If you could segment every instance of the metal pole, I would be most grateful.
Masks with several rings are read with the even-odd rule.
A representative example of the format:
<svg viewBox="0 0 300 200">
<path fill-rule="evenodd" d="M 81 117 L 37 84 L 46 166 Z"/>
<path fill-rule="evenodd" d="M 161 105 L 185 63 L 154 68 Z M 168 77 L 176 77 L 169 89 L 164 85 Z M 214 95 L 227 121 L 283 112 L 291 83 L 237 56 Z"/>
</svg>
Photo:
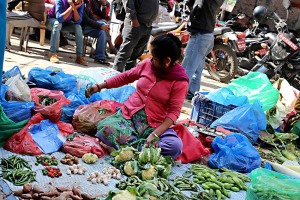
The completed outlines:
<svg viewBox="0 0 300 200">
<path fill-rule="evenodd" d="M 0 79 L 1 83 L 0 88 L 1 90 L 2 82 L 2 74 L 3 70 L 4 56 L 5 46 L 6 34 L 6 2 L 8 1 L 2 0 L 0 2 L 0 28 L 1 26 L 0 33 Z"/>
</svg>

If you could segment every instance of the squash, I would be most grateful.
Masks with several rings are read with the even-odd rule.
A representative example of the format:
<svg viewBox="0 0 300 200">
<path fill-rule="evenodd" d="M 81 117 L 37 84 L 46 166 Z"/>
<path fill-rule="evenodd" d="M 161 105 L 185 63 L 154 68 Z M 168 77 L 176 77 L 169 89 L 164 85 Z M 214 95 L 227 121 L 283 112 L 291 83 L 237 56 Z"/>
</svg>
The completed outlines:
<svg viewBox="0 0 300 200">
<path fill-rule="evenodd" d="M 99 157 L 95 154 L 91 153 L 87 153 L 83 155 L 82 158 L 83 161 L 88 164 L 92 164 L 96 162 L 98 158 Z"/>
</svg>

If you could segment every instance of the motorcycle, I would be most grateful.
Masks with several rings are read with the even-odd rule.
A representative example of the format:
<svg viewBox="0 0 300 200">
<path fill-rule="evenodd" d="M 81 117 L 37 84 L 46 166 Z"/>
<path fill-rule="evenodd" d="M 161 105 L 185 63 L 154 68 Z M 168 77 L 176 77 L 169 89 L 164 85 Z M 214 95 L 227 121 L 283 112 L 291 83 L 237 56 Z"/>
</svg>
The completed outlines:
<svg viewBox="0 0 300 200">
<path fill-rule="evenodd" d="M 271 16 L 264 14 L 263 18 L 265 17 L 274 21 L 278 34 L 272 33 L 268 34 L 269 39 L 269 43 L 268 52 L 264 56 L 250 71 L 256 71 L 264 73 L 271 79 L 277 80 L 280 78 L 284 78 L 294 87 L 299 90 L 300 88 L 300 67 L 299 46 L 297 38 L 295 37 L 293 33 L 289 32 L 286 22 L 286 20 L 281 19 L 275 11 Z M 287 16 L 291 5 L 289 0 L 283 0 L 283 5 L 287 11 Z M 263 10 L 266 12 L 266 8 L 260 10 Z"/>
<path fill-rule="evenodd" d="M 241 26 L 238 21 L 245 18 L 245 14 L 239 14 L 230 20 L 223 22 L 218 21 L 217 26 L 220 27 L 230 27 L 230 31 L 228 31 L 221 35 L 219 41 L 223 44 L 221 49 L 218 44 L 215 47 L 213 52 L 217 53 L 217 59 L 215 63 L 209 62 L 210 67 L 208 67 L 209 72 L 213 79 L 225 83 L 227 83 L 233 79 L 237 74 L 241 76 L 247 74 L 262 56 L 267 53 L 266 46 L 266 39 L 263 35 L 267 30 L 262 31 L 257 22 L 251 24 L 249 23 L 247 28 Z M 224 47 L 228 53 L 229 51 L 228 57 L 224 52 Z M 244 32 L 236 31 L 236 27 L 239 30 L 244 29 Z M 231 47 L 231 51 L 227 49 Z M 210 61 L 209 59 L 206 60 Z M 231 65 L 227 64 L 230 63 Z"/>
</svg>

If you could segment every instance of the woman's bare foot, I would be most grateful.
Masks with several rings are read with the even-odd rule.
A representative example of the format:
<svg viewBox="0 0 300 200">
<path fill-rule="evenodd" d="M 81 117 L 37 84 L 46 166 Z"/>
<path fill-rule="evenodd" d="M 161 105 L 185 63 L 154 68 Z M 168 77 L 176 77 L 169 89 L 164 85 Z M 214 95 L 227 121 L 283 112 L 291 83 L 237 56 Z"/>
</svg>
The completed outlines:
<svg viewBox="0 0 300 200">
<path fill-rule="evenodd" d="M 100 142 L 100 145 L 110 153 L 116 150 L 115 148 L 107 145 L 102 142 Z"/>
</svg>

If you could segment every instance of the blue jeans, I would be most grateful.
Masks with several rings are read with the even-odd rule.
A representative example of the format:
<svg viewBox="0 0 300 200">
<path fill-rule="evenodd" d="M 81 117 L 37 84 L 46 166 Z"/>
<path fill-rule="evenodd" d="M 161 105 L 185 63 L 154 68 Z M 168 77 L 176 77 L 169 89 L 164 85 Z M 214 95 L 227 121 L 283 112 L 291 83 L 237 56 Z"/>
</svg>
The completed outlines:
<svg viewBox="0 0 300 200">
<path fill-rule="evenodd" d="M 189 88 L 188 92 L 193 94 L 201 89 L 200 88 L 200 87 L 202 72 L 204 68 L 205 62 L 205 58 L 209 53 L 212 49 L 214 45 L 214 36 L 212 33 L 202 34 L 198 33 L 191 36 L 185 50 L 185 54 L 184 59 L 182 63 L 182 65 L 185 69 L 190 81 L 189 84 Z"/>
<path fill-rule="evenodd" d="M 100 30 L 93 28 L 89 26 L 86 26 L 83 31 L 83 33 L 85 36 L 89 36 L 95 38 L 97 38 L 96 49 L 94 55 L 95 53 L 95 60 L 99 60 L 106 59 L 105 53 L 106 47 L 106 33 L 104 30 Z M 103 25 L 105 24 L 105 22 L 99 21 L 97 22 Z"/>
<path fill-rule="evenodd" d="M 69 22 L 59 23 L 57 19 L 53 18 L 49 18 L 46 22 L 47 30 L 48 28 L 51 32 L 50 47 L 50 53 L 56 53 L 58 48 L 58 43 L 60 31 L 73 33 L 75 34 L 76 50 L 76 54 L 78 57 L 83 55 L 83 37 L 81 25 L 73 22 Z"/>
</svg>

